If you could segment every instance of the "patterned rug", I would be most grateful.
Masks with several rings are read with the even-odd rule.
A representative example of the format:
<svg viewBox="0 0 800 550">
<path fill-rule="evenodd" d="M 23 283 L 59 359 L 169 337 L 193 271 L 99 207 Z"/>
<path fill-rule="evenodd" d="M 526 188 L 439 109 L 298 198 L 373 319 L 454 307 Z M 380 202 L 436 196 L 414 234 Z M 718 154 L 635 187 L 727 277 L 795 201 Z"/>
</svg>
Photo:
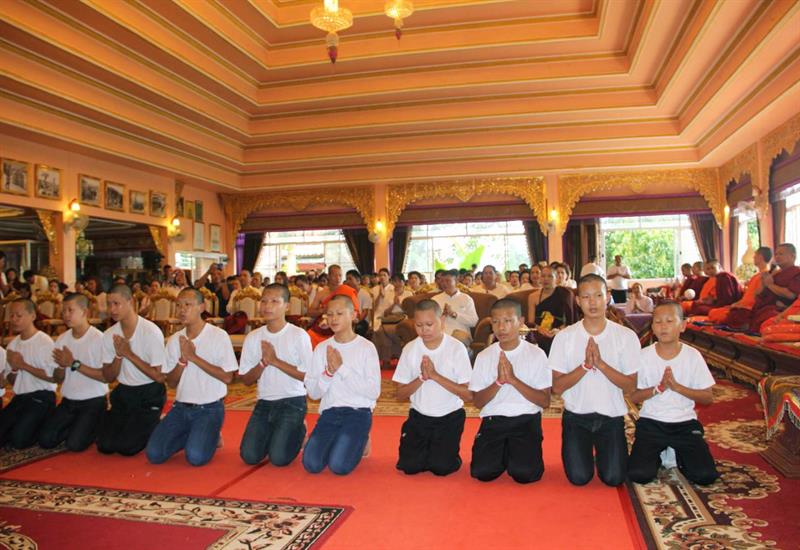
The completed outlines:
<svg viewBox="0 0 800 550">
<path fill-rule="evenodd" d="M 755 391 L 721 380 L 714 388 L 715 403 L 711 406 L 699 409 L 698 413 L 721 476 L 715 484 L 705 487 L 695 485 L 687 481 L 677 469 L 660 470 L 658 479 L 646 485 L 631 484 L 627 486 L 647 547 L 662 549 L 727 549 L 796 548 L 800 535 L 800 525 L 785 515 L 787 510 L 795 509 L 800 495 L 800 481 L 786 479 L 765 462 L 758 453 L 767 446 L 763 413 Z M 633 419 L 627 419 L 626 431 L 631 443 L 634 430 Z"/>
<path fill-rule="evenodd" d="M 54 455 L 65 451 L 64 445 L 51 449 L 42 449 L 38 445 L 25 449 L 19 450 L 7 448 L 0 449 L 0 474 L 17 467 L 44 459 Z"/>
<path fill-rule="evenodd" d="M 216 550 L 253 549 L 298 550 L 310 548 L 330 534 L 349 511 L 348 507 L 330 506 L 312 506 L 293 503 L 273 503 L 175 495 L 59 485 L 0 479 L 0 547 L 33 549 L 39 547 L 79 548 L 87 542 L 65 536 L 70 529 L 102 522 L 119 544 L 125 539 L 125 548 L 152 548 L 155 540 L 168 546 L 162 536 L 178 533 L 174 539 L 199 541 L 205 539 L 202 546 Z M 101 548 L 100 540 L 92 539 Z"/>
</svg>

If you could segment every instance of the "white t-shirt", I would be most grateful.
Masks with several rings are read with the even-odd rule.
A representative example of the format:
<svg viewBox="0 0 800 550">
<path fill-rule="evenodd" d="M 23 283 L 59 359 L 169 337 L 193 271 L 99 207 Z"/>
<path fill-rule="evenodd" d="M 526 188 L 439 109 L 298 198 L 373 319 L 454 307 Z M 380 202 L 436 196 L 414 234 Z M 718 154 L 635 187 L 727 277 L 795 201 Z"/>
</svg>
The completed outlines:
<svg viewBox="0 0 800 550">
<path fill-rule="evenodd" d="M 33 336 L 24 341 L 18 334 L 8 345 L 7 350 L 21 353 L 25 362 L 33 367 L 42 369 L 48 376 L 52 376 L 57 365 L 54 360 L 52 355 L 54 347 L 54 342 L 50 337 L 41 331 L 37 331 Z M 44 390 L 55 392 L 57 387 L 56 383 L 43 380 L 24 370 L 18 370 L 13 387 L 13 392 L 18 395 Z M 6 376 L 12 370 L 6 359 L 5 364 Z"/>
<path fill-rule="evenodd" d="M 609 267 L 607 281 L 609 288 L 613 290 L 627 290 L 628 280 L 624 277 L 613 277 L 615 274 L 631 276 L 629 268 L 624 265 L 617 266 L 615 263 Z"/>
<path fill-rule="evenodd" d="M 552 387 L 552 375 L 546 354 L 537 346 L 525 341 L 520 341 L 516 349 L 504 352 L 513 367 L 514 375 L 525 384 L 535 389 L 546 389 Z M 524 397 L 520 392 L 509 384 L 505 384 L 498 390 L 493 399 L 482 408 L 480 413 L 480 417 L 497 416 L 505 416 L 510 417 L 541 412 L 542 408 Z M 470 382 L 469 389 L 475 392 L 483 390 L 496 382 L 501 349 L 499 342 L 495 342 L 478 354 Z"/>
<path fill-rule="evenodd" d="M 613 384 L 603 373 L 596 369 L 586 373 L 575 385 L 563 392 L 562 396 L 566 410 L 578 414 L 597 413 L 612 417 L 623 416 L 627 412 L 622 389 Z M 641 349 L 637 334 L 626 327 L 610 321 L 606 321 L 606 326 L 600 334 L 593 337 L 599 348 L 603 361 L 624 375 L 629 375 L 637 372 L 640 358 Z M 581 321 L 559 331 L 554 338 L 549 355 L 549 363 L 552 370 L 565 374 L 582 367 L 586 353 L 586 346 L 591 335 L 585 329 Z"/>
<path fill-rule="evenodd" d="M 189 361 L 182 373 L 177 386 L 176 401 L 184 403 L 197 404 L 209 404 L 224 398 L 227 393 L 227 384 L 207 373 L 193 362 Z M 218 327 L 206 323 L 198 336 L 192 340 L 197 355 L 212 365 L 216 366 L 227 372 L 237 371 L 238 367 L 230 338 L 227 332 Z M 166 374 L 173 370 L 181 355 L 180 348 L 180 337 L 186 337 L 186 327 L 170 337 L 166 347 L 166 361 L 162 367 L 162 372 Z"/>
<path fill-rule="evenodd" d="M 68 330 L 59 336 L 54 347 L 60 349 L 65 347 L 70 350 L 74 358 L 87 367 L 101 371 L 102 365 L 103 333 L 91 325 L 86 332 L 77 340 L 74 336 L 72 330 Z M 63 397 L 73 400 L 85 400 L 105 396 L 108 392 L 108 387 L 106 383 L 90 378 L 77 371 L 73 372 L 70 368 L 66 368 L 61 390 Z"/>
<path fill-rule="evenodd" d="M 443 311 L 446 304 L 449 305 L 450 309 L 458 315 L 454 318 L 445 315 L 445 332 L 450 336 L 456 329 L 471 335 L 471 328 L 477 325 L 479 320 L 472 297 L 457 290 L 451 297 L 445 291 L 435 295 L 431 298 L 438 303 Z"/>
<path fill-rule="evenodd" d="M 642 389 L 657 386 L 662 380 L 664 371 L 667 366 L 671 367 L 675 380 L 680 384 L 691 389 L 706 389 L 714 385 L 715 381 L 709 370 L 705 361 L 700 352 L 690 346 L 683 344 L 679 353 L 674 359 L 664 360 L 657 354 L 655 344 L 641 350 L 641 366 L 638 373 L 637 388 Z M 657 421 L 674 423 L 697 419 L 694 401 L 666 388 L 663 393 L 645 400 L 639 416 Z"/>
<path fill-rule="evenodd" d="M 362 313 L 367 310 L 371 310 L 373 305 L 373 298 L 370 292 L 363 287 L 359 287 L 358 291 L 359 309 Z"/>
<path fill-rule="evenodd" d="M 161 370 L 165 364 L 164 336 L 158 326 L 141 316 L 137 316 L 137 323 L 133 336 L 130 341 L 130 345 L 134 354 L 150 365 Z M 119 383 L 131 386 L 138 386 L 152 383 L 153 379 L 146 375 L 127 359 L 123 357 L 120 371 L 117 379 Z M 104 364 L 110 364 L 117 357 L 113 342 L 113 335 L 124 336 L 121 322 L 117 322 L 103 333 L 103 351 L 102 360 Z"/>
<path fill-rule="evenodd" d="M 378 354 L 373 343 L 360 336 L 356 336 L 353 340 L 344 344 L 337 342 L 333 336 L 319 344 L 313 352 L 311 368 L 306 377 L 305 382 L 309 397 L 314 400 L 321 399 L 319 409 L 320 413 L 329 408 L 336 407 L 365 408 L 373 410 L 381 389 L 381 378 Z M 324 373 L 327 362 L 327 350 L 330 346 L 337 349 L 342 357 L 342 364 L 332 378 Z"/>
<path fill-rule="evenodd" d="M 401 384 L 408 384 L 421 375 L 421 360 L 426 355 L 430 358 L 439 374 L 458 384 L 468 383 L 472 374 L 469 357 L 464 345 L 454 338 L 445 334 L 442 341 L 436 349 L 428 349 L 422 339 L 418 337 L 404 346 L 392 380 Z M 410 397 L 411 407 L 421 414 L 432 417 L 441 417 L 462 408 L 464 404 L 462 399 L 449 391 L 433 380 L 426 380 Z"/>
<path fill-rule="evenodd" d="M 589 262 L 583 266 L 580 273 L 580 278 L 588 274 L 595 274 L 605 278 L 605 273 L 603 269 L 597 263 Z"/>
<path fill-rule="evenodd" d="M 311 367 L 312 353 L 311 341 L 307 332 L 294 325 L 288 323 L 279 331 L 272 334 L 265 325 L 250 332 L 246 337 L 243 345 L 239 367 L 240 374 L 244 375 L 260 363 L 262 357 L 261 342 L 266 341 L 272 344 L 279 359 L 295 367 L 302 372 L 307 373 Z M 295 379 L 273 365 L 269 365 L 263 371 L 258 380 L 258 399 L 269 400 L 275 400 L 306 395 L 306 389 L 303 381 Z"/>
</svg>

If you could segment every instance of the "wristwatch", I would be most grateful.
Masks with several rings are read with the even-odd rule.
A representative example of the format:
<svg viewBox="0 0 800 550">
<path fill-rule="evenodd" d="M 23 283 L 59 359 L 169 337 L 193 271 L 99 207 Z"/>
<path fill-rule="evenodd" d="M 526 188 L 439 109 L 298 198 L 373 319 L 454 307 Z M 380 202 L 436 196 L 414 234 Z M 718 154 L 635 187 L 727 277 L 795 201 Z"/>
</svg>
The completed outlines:
<svg viewBox="0 0 800 550">
<path fill-rule="evenodd" d="M 70 365 L 70 370 L 74 372 L 79 370 L 81 363 L 79 360 L 74 360 Z"/>
</svg>

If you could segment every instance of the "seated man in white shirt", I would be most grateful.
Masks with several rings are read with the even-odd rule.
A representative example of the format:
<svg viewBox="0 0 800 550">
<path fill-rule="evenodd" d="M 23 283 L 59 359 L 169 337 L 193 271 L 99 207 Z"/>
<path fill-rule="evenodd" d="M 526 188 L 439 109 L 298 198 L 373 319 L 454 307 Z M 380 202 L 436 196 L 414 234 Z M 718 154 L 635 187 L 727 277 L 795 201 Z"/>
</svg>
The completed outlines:
<svg viewBox="0 0 800 550">
<path fill-rule="evenodd" d="M 628 477 L 632 482 L 647 483 L 654 480 L 662 463 L 660 455 L 668 446 L 675 450 L 679 469 L 689 480 L 700 485 L 711 485 L 719 476 L 715 463 L 703 435 L 704 429 L 697 419 L 695 404 L 710 405 L 713 401 L 712 387 L 714 380 L 702 356 L 696 349 L 681 343 L 679 339 L 686 326 L 680 304 L 666 301 L 655 308 L 652 329 L 659 342 L 642 350 L 636 390 L 630 397 L 634 403 L 644 402 L 636 426 L 635 438 L 628 464 Z"/>
<path fill-rule="evenodd" d="M 469 387 L 473 392 L 475 405 L 481 409 L 481 426 L 475 438 L 472 450 L 471 476 L 482 481 L 494 480 L 506 471 L 517 483 L 529 483 L 539 480 L 543 474 L 541 411 L 550 405 L 551 373 L 545 353 L 539 347 L 520 338 L 519 331 L 524 322 L 520 303 L 511 299 L 500 299 L 491 308 L 492 329 L 497 341 L 485 349 L 477 356 Z"/>
<path fill-rule="evenodd" d="M 486 265 L 483 269 L 481 279 L 481 284 L 471 290 L 474 292 L 487 293 L 495 295 L 499 299 L 504 298 L 509 292 L 509 287 L 499 282 L 499 275 L 493 265 Z"/>
<path fill-rule="evenodd" d="M 52 356 L 54 345 L 52 339 L 35 327 L 36 307 L 30 299 L 19 298 L 8 304 L 11 330 L 18 335 L 8 345 L 2 370 L 4 377 L 13 384 L 14 396 L 6 407 L 0 411 L 0 449 L 7 444 L 16 449 L 22 449 L 30 447 L 36 443 L 41 428 L 55 406 L 55 396 L 56 384 L 53 378 L 53 372 L 57 365 Z"/>
<path fill-rule="evenodd" d="M 230 294 L 226 309 L 228 313 L 234 313 L 234 303 L 236 298 L 241 290 L 252 287 L 252 276 L 249 270 L 242 270 L 239 275 L 238 279 L 239 283 L 239 289 L 235 288 Z"/>
<path fill-rule="evenodd" d="M 145 451 L 148 461 L 160 465 L 180 450 L 184 450 L 186 461 L 193 466 L 202 466 L 211 460 L 217 448 L 224 417 L 223 399 L 227 393 L 227 385 L 232 382 L 238 367 L 229 335 L 220 328 L 205 322 L 201 316 L 206 307 L 203 295 L 196 289 L 188 287 L 179 292 L 176 304 L 177 316 L 184 328 L 170 337 L 166 347 L 166 360 L 162 369 L 168 385 L 173 388 L 177 387 L 176 399 L 169 412 L 160 422 L 151 434 Z"/>
<path fill-rule="evenodd" d="M 86 449 L 96 440 L 99 423 L 105 411 L 108 388 L 103 377 L 102 366 L 103 333 L 89 324 L 90 303 L 84 294 L 73 293 L 66 296 L 63 302 L 62 316 L 68 330 L 58 337 L 53 354 L 57 367 L 54 372 L 55 382 L 62 382 L 61 392 L 62 398 L 53 415 L 45 423 L 39 437 L 39 445 L 44 448 L 53 448 L 65 441 L 68 450 L 78 452 Z"/>
<path fill-rule="evenodd" d="M 397 400 L 411 399 L 411 407 L 408 418 L 402 426 L 397 468 L 407 474 L 415 474 L 426 471 L 441 476 L 451 474 L 460 468 L 462 461 L 459 455 L 461 437 L 465 421 L 464 400 L 470 401 L 473 395 L 467 387 L 471 374 L 470 359 L 463 345 L 443 332 L 442 312 L 438 303 L 432 300 L 424 300 L 415 305 L 414 324 L 418 336 L 404 347 L 392 380 L 397 383 Z"/>
<path fill-rule="evenodd" d="M 632 285 L 630 298 L 625 303 L 625 311 L 627 314 L 642 313 L 652 313 L 654 308 L 653 300 L 643 292 L 643 288 L 641 284 L 637 282 Z"/>
<path fill-rule="evenodd" d="M 402 302 L 413 295 L 411 291 L 406 289 L 403 275 L 398 273 L 391 276 L 391 285 L 394 289 L 391 293 L 392 302 L 382 301 L 383 308 L 375 312 L 376 316 L 380 321 L 380 327 L 373 333 L 373 340 L 377 348 L 382 369 L 391 367 L 390 363 L 392 358 L 400 355 L 402 343 L 397 334 L 397 324 L 405 318 Z"/>
<path fill-rule="evenodd" d="M 622 325 L 608 321 L 605 315 L 609 297 L 605 280 L 597 275 L 591 274 L 579 279 L 577 300 L 585 317 L 582 321 L 566 327 L 557 333 L 551 347 L 549 361 L 553 374 L 553 391 L 562 395 L 565 409 L 562 418 L 562 461 L 567 478 L 575 485 L 585 485 L 593 478 L 596 464 L 599 477 L 606 485 L 617 486 L 623 483 L 627 475 L 627 446 L 624 430 L 624 415 L 628 412 L 622 393 L 634 391 L 641 348 L 636 333 Z"/>
<path fill-rule="evenodd" d="M 460 292 L 456 285 L 458 274 L 457 269 L 443 272 L 440 279 L 443 291 L 431 298 L 438 303 L 445 319 L 444 332 L 462 342 L 465 346 L 469 346 L 472 340 L 471 329 L 476 326 L 479 321 L 473 299 L 467 294 Z"/>
<path fill-rule="evenodd" d="M 320 473 L 326 466 L 336 475 L 347 475 L 357 467 L 367 446 L 372 420 L 372 413 L 381 389 L 381 377 L 377 352 L 373 343 L 356 334 L 352 327 L 356 312 L 353 302 L 348 296 L 338 295 L 330 300 L 327 307 L 327 319 L 334 336 L 320 343 L 314 350 L 311 369 L 305 379 L 309 397 L 321 400 L 319 408 L 320 416 L 305 446 L 302 459 L 304 468 L 311 473 Z"/>
<path fill-rule="evenodd" d="M 282 285 L 272 284 L 264 289 L 259 306 L 259 315 L 265 320 L 265 325 L 249 333 L 244 341 L 239 368 L 242 383 L 249 386 L 257 382 L 257 402 L 249 420 L 240 444 L 240 455 L 243 461 L 250 465 L 260 464 L 266 457 L 274 466 L 285 466 L 291 463 L 300 452 L 306 433 L 305 418 L 307 409 L 306 390 L 303 381 L 311 366 L 312 351 L 311 340 L 307 332 L 286 321 L 290 295 L 288 289 Z"/>
<path fill-rule="evenodd" d="M 116 380 L 120 382 L 109 395 L 110 409 L 105 412 L 97 438 L 97 449 L 104 454 L 118 453 L 127 456 L 132 456 L 142 451 L 159 421 L 166 398 L 162 368 L 165 363 L 164 337 L 157 325 L 139 316 L 135 309 L 130 288 L 124 285 L 116 285 L 108 292 L 108 313 L 115 323 L 103 333 L 103 374 L 107 384 Z"/>
</svg>

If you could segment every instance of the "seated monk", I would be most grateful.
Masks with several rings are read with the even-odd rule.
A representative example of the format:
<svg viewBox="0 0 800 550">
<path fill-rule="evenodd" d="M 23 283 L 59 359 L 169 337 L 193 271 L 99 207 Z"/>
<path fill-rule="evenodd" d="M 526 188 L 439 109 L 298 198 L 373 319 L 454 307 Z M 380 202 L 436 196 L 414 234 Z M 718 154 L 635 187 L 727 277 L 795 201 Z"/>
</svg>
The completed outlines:
<svg viewBox="0 0 800 550">
<path fill-rule="evenodd" d="M 684 293 L 681 304 L 685 316 L 688 316 L 691 309 L 695 301 L 703 300 L 708 303 L 709 296 L 715 292 L 716 285 L 716 281 L 715 277 L 710 277 L 706 275 L 704 262 L 695 262 L 692 267 L 692 272 L 695 278 L 687 290 L 693 291 L 688 296 Z"/>
<path fill-rule="evenodd" d="M 703 262 L 698 261 L 693 264 L 691 268 L 691 275 L 686 278 L 679 292 L 679 298 L 682 302 L 686 300 L 690 302 L 699 298 L 701 291 L 708 279 L 703 273 L 704 266 Z M 692 290 L 691 298 L 686 295 L 689 290 Z"/>
<path fill-rule="evenodd" d="M 741 289 L 738 280 L 730 273 L 722 271 L 720 263 L 716 260 L 709 260 L 705 265 L 705 273 L 709 277 L 702 289 L 698 300 L 686 303 L 691 304 L 688 309 L 689 315 L 707 315 L 711 309 L 718 307 L 727 306 L 741 298 Z"/>
<path fill-rule="evenodd" d="M 767 272 L 769 268 L 769 263 L 772 258 L 772 250 L 768 247 L 760 247 L 754 252 L 753 261 L 758 270 L 758 272 L 750 278 L 746 285 L 744 293 L 741 299 L 728 306 L 714 308 L 709 311 L 708 315 L 709 321 L 715 324 L 729 324 L 728 317 L 732 309 L 742 309 L 750 311 L 755 303 L 756 296 L 761 286 L 761 280 L 762 274 Z"/>
<path fill-rule="evenodd" d="M 796 257 L 796 249 L 794 245 L 789 243 L 783 243 L 776 248 L 774 258 L 780 270 L 762 274 L 761 279 L 761 287 L 758 292 L 752 311 L 737 309 L 731 311 L 728 317 L 728 324 L 735 327 L 742 326 L 748 328 L 750 332 L 759 333 L 761 325 L 770 318 L 774 317 L 783 309 L 796 300 L 800 292 L 800 267 L 795 265 Z"/>
<path fill-rule="evenodd" d="M 311 339 L 313 348 L 333 335 L 333 331 L 328 327 L 327 322 L 324 316 L 326 312 L 328 304 L 332 298 L 338 295 L 345 295 L 353 301 L 355 316 L 357 317 L 359 313 L 359 301 L 357 293 L 351 286 L 342 283 L 342 270 L 340 266 L 334 264 L 329 267 L 328 272 L 328 284 L 326 288 L 321 289 L 317 292 L 313 303 L 308 307 L 308 315 L 314 318 L 314 322 L 307 331 Z"/>
<path fill-rule="evenodd" d="M 788 320 L 789 316 L 800 315 L 800 298 L 798 298 L 786 309 L 777 315 L 765 321 L 761 325 L 760 330 L 766 341 L 772 341 L 791 342 L 800 341 L 800 323 Z"/>
</svg>

